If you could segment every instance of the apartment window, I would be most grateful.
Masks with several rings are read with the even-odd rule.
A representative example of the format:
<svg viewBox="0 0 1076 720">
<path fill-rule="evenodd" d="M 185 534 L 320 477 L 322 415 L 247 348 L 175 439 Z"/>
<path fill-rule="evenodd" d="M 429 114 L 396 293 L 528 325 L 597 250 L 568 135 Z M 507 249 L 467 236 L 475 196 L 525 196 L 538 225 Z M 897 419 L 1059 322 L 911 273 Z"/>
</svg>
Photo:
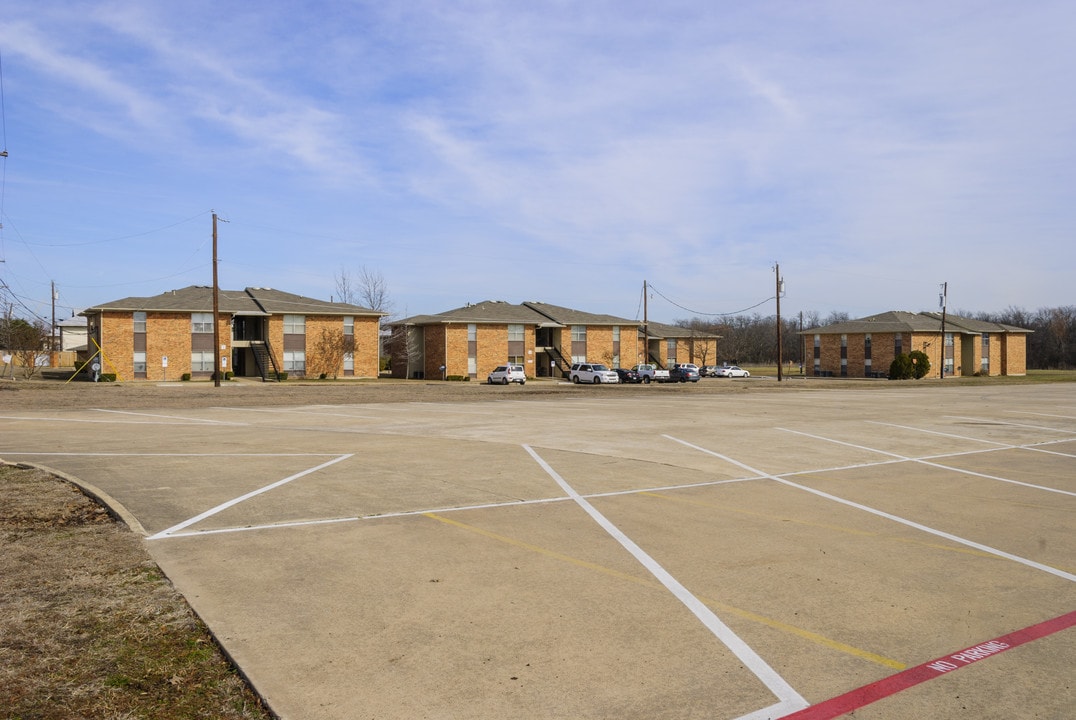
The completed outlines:
<svg viewBox="0 0 1076 720">
<path fill-rule="evenodd" d="M 900 334 L 896 334 L 894 341 L 894 355 L 899 356 L 902 352 L 902 337 Z"/>
<path fill-rule="evenodd" d="M 613 326 L 612 331 L 612 338 L 614 342 L 619 342 L 621 339 L 621 330 L 620 326 Z"/>
<path fill-rule="evenodd" d="M 472 323 L 473 324 L 468 324 L 467 331 L 468 333 L 467 338 L 469 342 L 477 342 L 477 325 Z"/>
<path fill-rule="evenodd" d="M 620 367 L 621 363 L 621 358 L 619 353 L 613 355 L 612 360 L 613 367 L 616 368 Z"/>
<path fill-rule="evenodd" d="M 572 354 L 571 360 L 573 364 L 580 363 L 586 363 L 586 355 L 580 355 Z"/>
<path fill-rule="evenodd" d="M 133 357 L 133 369 L 136 377 L 145 377 L 147 370 L 147 357 L 145 352 L 134 352 Z"/>
<path fill-rule="evenodd" d="M 667 361 L 670 366 L 677 362 L 677 341 L 674 339 L 667 339 Z"/>
<path fill-rule="evenodd" d="M 283 330 L 284 334 L 302 335 L 305 334 L 305 316 L 301 315 L 284 315 L 283 320 Z"/>
<path fill-rule="evenodd" d="M 517 364 L 521 365 L 524 364 L 524 357 L 521 355 L 509 355 L 507 358 L 507 362 L 510 364 Z"/>
<path fill-rule="evenodd" d="M 134 326 L 133 331 L 137 334 L 146 332 L 146 312 L 142 311 L 137 311 L 133 313 L 133 318 Z"/>
<path fill-rule="evenodd" d="M 586 342 L 586 331 L 587 329 L 585 325 L 573 325 L 571 328 L 571 342 Z"/>
<path fill-rule="evenodd" d="M 990 338 L 989 333 L 983 333 L 982 336 L 981 361 L 981 374 L 987 375 L 989 372 Z"/>
<path fill-rule="evenodd" d="M 305 372 L 305 351 L 293 350 L 284 350 L 282 354 L 283 356 L 283 370 L 286 372 Z"/>
<path fill-rule="evenodd" d="M 214 355 L 213 351 L 193 351 L 191 357 L 191 372 L 213 372 L 214 368 Z"/>
<path fill-rule="evenodd" d="M 343 358 L 343 367 L 345 374 L 350 372 L 353 373 L 354 369 L 354 352 L 345 352 Z"/>
<path fill-rule="evenodd" d="M 524 341 L 524 325 L 520 324 L 509 324 L 507 327 L 507 338 L 509 342 L 517 341 L 520 342 Z"/>
<path fill-rule="evenodd" d="M 212 313 L 192 313 L 192 333 L 214 333 L 213 317 Z"/>
<path fill-rule="evenodd" d="M 345 336 L 354 336 L 354 317 L 350 316 L 345 316 L 343 319 L 343 331 Z"/>
</svg>

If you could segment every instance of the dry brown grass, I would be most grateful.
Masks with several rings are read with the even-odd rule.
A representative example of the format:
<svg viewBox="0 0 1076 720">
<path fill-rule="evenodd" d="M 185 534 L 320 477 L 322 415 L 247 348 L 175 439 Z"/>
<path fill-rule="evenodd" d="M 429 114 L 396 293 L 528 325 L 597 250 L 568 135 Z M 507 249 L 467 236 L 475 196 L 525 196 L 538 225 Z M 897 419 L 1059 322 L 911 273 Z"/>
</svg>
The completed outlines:
<svg viewBox="0 0 1076 720">
<path fill-rule="evenodd" d="M 0 716 L 8 720 L 47 720 L 55 718 L 267 718 L 272 717 L 221 653 L 209 633 L 148 556 L 140 538 L 109 516 L 107 511 L 70 484 L 41 470 L 0 465 Z"/>
</svg>

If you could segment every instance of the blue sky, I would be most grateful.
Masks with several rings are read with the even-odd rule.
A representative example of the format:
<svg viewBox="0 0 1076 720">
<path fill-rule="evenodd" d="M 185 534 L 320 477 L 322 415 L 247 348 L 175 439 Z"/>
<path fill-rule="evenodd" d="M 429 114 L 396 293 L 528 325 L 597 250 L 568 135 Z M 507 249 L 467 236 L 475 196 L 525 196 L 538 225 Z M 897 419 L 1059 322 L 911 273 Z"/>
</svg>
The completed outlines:
<svg viewBox="0 0 1076 720">
<path fill-rule="evenodd" d="M 311 2 L 5 0 L 0 27 L 4 104 L 0 278 L 34 314 L 50 315 L 50 283 L 56 283 L 58 319 L 94 304 L 212 281 L 211 212 L 219 213 L 219 284 L 228 289 L 260 285 L 328 300 L 336 294 L 335 275 L 366 269 L 383 274 L 397 315 L 438 312 L 485 299 L 534 300 L 631 318 L 640 317 L 642 283 L 654 286 L 648 317 L 660 321 L 745 310 L 772 315 L 775 262 L 787 282 L 781 314 L 936 310 L 941 283 L 948 282 L 949 310 L 986 311 L 1071 305 L 1076 274 L 1076 42 L 1076 4 L 1067 1 L 829 2 L 443 1 Z"/>
</svg>

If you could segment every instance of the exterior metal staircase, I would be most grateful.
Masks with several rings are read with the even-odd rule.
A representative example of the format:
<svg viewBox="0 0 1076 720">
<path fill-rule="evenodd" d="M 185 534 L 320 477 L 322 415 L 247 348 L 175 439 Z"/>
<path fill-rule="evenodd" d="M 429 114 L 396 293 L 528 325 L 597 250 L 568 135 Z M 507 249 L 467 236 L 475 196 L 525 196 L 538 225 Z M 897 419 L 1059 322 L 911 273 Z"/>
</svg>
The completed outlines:
<svg viewBox="0 0 1076 720">
<path fill-rule="evenodd" d="M 263 382 L 267 382 L 271 381 L 275 382 L 280 380 L 280 370 L 277 365 L 267 341 L 258 340 L 257 341 L 251 340 L 250 345 L 256 366 Z"/>
</svg>

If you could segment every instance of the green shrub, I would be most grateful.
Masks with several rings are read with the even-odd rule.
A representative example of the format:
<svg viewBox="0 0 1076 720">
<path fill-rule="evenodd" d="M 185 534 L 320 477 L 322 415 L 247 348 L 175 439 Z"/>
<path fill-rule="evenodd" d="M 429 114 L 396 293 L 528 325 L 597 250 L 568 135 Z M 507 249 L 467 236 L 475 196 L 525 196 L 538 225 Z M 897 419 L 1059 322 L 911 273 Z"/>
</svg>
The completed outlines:
<svg viewBox="0 0 1076 720">
<path fill-rule="evenodd" d="M 99 377 L 99 382 L 115 382 L 117 378 L 116 373 L 102 373 Z"/>
<path fill-rule="evenodd" d="M 905 354 L 900 354 L 895 357 L 890 366 L 888 376 L 890 380 L 904 380 L 913 378 L 913 372 L 911 360 L 909 356 Z"/>
<path fill-rule="evenodd" d="M 227 381 L 231 380 L 234 376 L 234 372 L 230 371 L 226 371 L 224 374 L 224 380 Z"/>
<path fill-rule="evenodd" d="M 187 372 L 189 373 L 183 373 L 181 376 L 181 381 L 190 381 L 192 376 L 191 373 Z"/>
<path fill-rule="evenodd" d="M 277 380 L 282 382 L 288 379 L 288 372 L 278 372 L 277 375 Z"/>
<path fill-rule="evenodd" d="M 470 377 L 467 375 L 449 375 L 444 378 L 448 381 L 461 381 L 466 382 L 470 380 Z"/>
<path fill-rule="evenodd" d="M 920 379 L 924 377 L 929 373 L 931 365 L 928 356 L 923 352 L 919 350 L 913 350 L 908 355 L 913 366 L 912 375 L 915 379 Z"/>
</svg>

